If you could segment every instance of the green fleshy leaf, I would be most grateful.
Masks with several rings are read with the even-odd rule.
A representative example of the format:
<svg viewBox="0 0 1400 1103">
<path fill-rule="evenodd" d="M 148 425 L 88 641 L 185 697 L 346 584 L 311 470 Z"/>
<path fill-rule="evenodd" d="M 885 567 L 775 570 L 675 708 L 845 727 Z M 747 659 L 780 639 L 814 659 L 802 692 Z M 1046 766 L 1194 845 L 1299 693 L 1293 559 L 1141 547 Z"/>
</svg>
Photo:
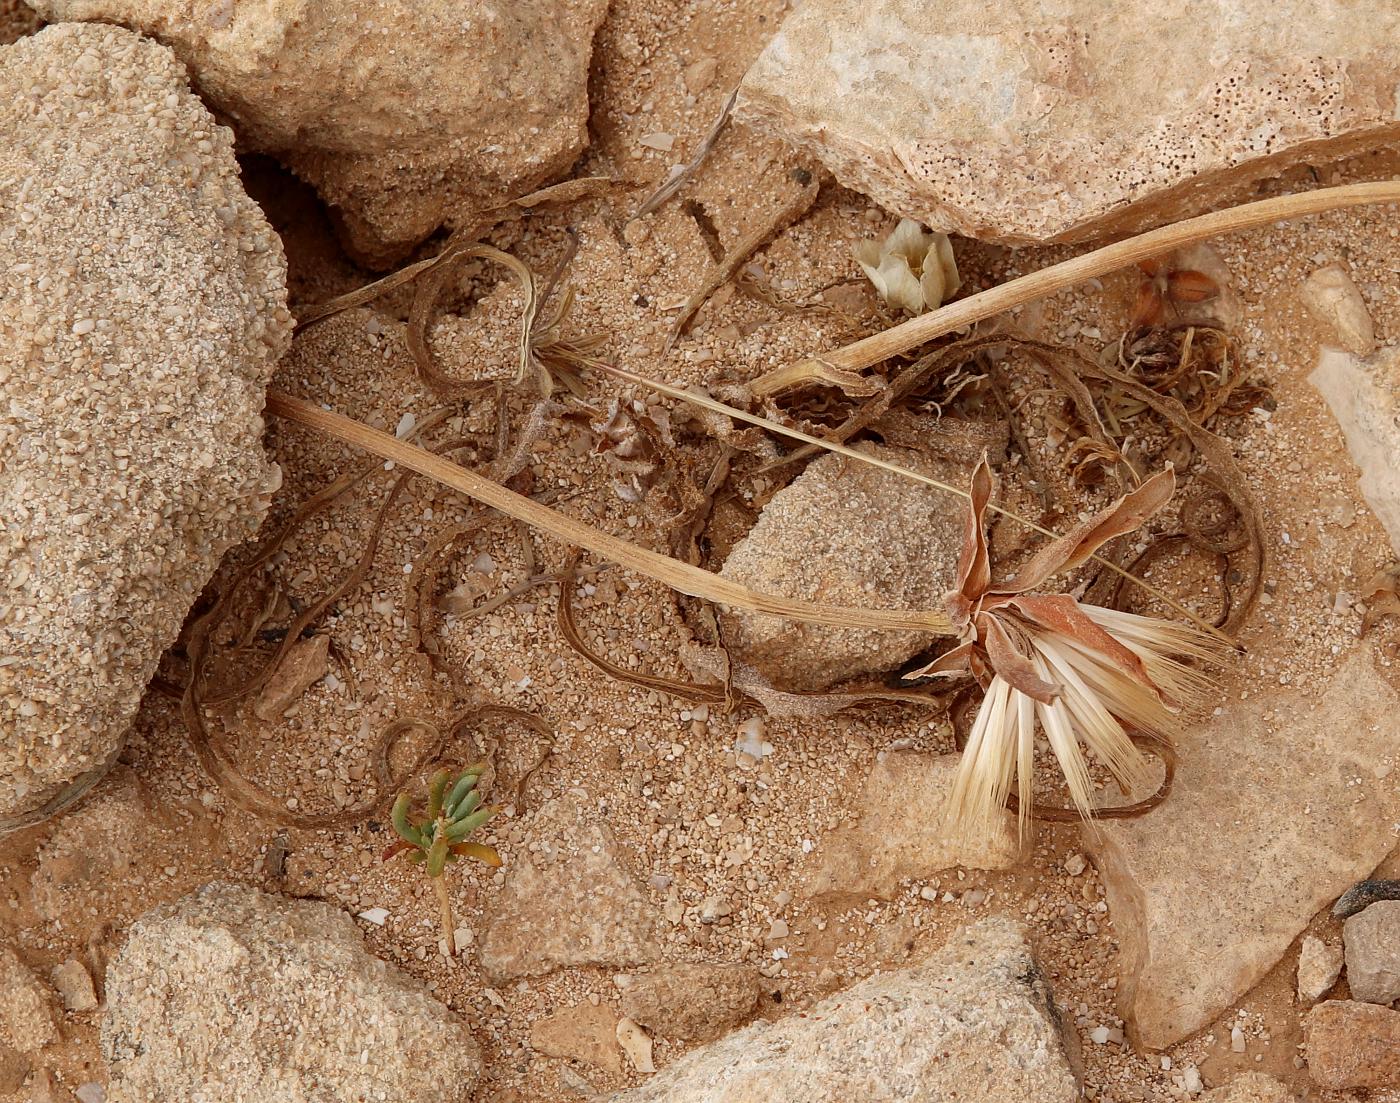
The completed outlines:
<svg viewBox="0 0 1400 1103">
<path fill-rule="evenodd" d="M 397 834 L 406 841 L 415 846 L 424 846 L 424 840 L 420 832 L 410 823 L 408 818 L 411 802 L 409 795 L 401 792 L 396 799 L 391 812 L 391 823 Z"/>
<path fill-rule="evenodd" d="M 449 843 L 445 836 L 434 841 L 428 852 L 427 859 L 427 872 L 430 877 L 436 877 L 442 874 L 446 864 L 446 860 L 449 852 Z"/>
<path fill-rule="evenodd" d="M 441 812 L 443 805 L 443 798 L 451 775 L 445 768 L 435 772 L 430 780 L 428 808 L 426 819 L 435 821 Z"/>
<path fill-rule="evenodd" d="M 445 799 L 443 809 L 449 819 L 454 818 L 457 807 L 473 788 L 480 776 L 467 772 L 462 774 L 450 791 Z"/>
<path fill-rule="evenodd" d="M 479 790 L 472 790 L 467 793 L 456 805 L 448 808 L 446 813 L 449 820 L 456 821 L 473 812 L 483 799 Z"/>
<path fill-rule="evenodd" d="M 486 823 L 500 810 L 494 806 L 487 806 L 449 825 L 444 835 L 445 839 L 451 843 L 459 842 L 472 832 Z"/>
</svg>

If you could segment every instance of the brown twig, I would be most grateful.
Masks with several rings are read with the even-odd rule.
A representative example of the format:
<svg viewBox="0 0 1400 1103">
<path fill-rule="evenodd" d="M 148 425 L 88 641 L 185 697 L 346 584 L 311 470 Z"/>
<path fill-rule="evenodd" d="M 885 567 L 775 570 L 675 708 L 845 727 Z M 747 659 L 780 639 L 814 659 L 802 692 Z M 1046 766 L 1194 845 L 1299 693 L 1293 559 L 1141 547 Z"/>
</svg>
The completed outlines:
<svg viewBox="0 0 1400 1103">
<path fill-rule="evenodd" d="M 664 348 L 669 349 L 686 330 L 694 317 L 713 294 L 740 270 L 752 254 L 804 215 L 815 201 L 820 190 L 820 179 L 813 173 L 797 194 L 782 205 L 761 225 L 743 237 L 726 255 L 723 261 L 713 266 L 707 274 L 700 288 L 690 296 L 672 325 Z"/>
<path fill-rule="evenodd" d="M 666 181 L 650 196 L 643 203 L 629 221 L 640 218 L 654 211 L 678 192 L 695 174 L 713 149 L 727 124 L 738 93 L 737 87 L 727 98 L 718 115 L 701 141 L 696 152 L 680 171 Z"/>
</svg>

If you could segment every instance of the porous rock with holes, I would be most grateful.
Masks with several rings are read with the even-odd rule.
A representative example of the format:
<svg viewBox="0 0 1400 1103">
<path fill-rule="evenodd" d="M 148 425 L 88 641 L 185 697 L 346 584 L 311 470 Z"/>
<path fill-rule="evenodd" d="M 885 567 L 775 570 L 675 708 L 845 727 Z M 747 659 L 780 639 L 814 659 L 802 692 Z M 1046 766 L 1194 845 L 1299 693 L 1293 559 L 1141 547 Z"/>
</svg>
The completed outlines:
<svg viewBox="0 0 1400 1103">
<path fill-rule="evenodd" d="M 491 206 L 529 191 L 571 165 L 587 145 L 588 78 L 593 36 L 607 10 L 607 0 L 520 0 L 464 4 L 451 0 L 267 0 L 254 4 L 225 0 L 193 5 L 184 0 L 29 0 L 47 19 L 102 20 L 132 27 L 170 44 L 185 63 L 202 95 L 237 130 L 242 148 L 274 156 L 313 186 L 331 207 L 350 249 L 369 264 L 390 264 L 446 221 L 454 225 Z"/>
<path fill-rule="evenodd" d="M 231 136 L 188 89 L 183 67 L 169 48 L 117 27 L 62 23 L 0 48 L 0 519 L 0 832 L 54 808 L 103 771 L 115 754 L 157 663 L 227 548 L 254 533 L 281 478 L 262 449 L 264 388 L 290 337 L 282 244 L 241 186 Z"/>
<path fill-rule="evenodd" d="M 1105 4 L 1098 0 L 949 1 L 932 8 L 922 0 L 808 0 L 795 9 L 744 78 L 736 116 L 818 155 L 844 185 L 864 192 L 889 209 L 938 229 L 1008 243 L 1071 241 L 1134 231 L 1199 212 L 1245 194 L 1254 183 L 1297 165 L 1336 159 L 1393 142 L 1399 133 L 1394 90 L 1400 70 L 1390 46 L 1400 32 L 1400 8 L 1387 4 L 1317 4 L 1309 0 L 1277 0 L 1265 15 L 1256 0 L 1180 0 L 1171 4 Z"/>
</svg>

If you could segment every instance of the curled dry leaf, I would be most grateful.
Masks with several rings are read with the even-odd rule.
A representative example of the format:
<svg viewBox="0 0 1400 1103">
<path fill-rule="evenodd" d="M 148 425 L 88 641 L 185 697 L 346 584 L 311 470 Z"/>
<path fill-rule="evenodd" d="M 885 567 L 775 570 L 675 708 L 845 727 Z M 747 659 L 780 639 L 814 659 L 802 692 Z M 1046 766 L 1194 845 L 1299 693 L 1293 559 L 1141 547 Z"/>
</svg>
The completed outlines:
<svg viewBox="0 0 1400 1103">
<path fill-rule="evenodd" d="M 914 316 L 936 308 L 956 293 L 961 283 L 950 241 L 946 234 L 929 232 L 914 220 L 904 219 L 883 242 L 863 241 L 855 248 L 855 258 L 882 298 L 892 307 Z"/>
<path fill-rule="evenodd" d="M 1038 722 L 1059 762 L 1076 808 L 1086 818 L 1092 814 L 1091 781 L 1081 742 L 1126 789 L 1144 781 L 1149 764 L 1132 739 L 1138 733 L 1165 740 L 1175 726 L 1174 708 L 1196 704 L 1209 687 L 1204 674 L 1181 659 L 1211 660 L 1219 655 L 1219 643 L 1188 626 L 1081 603 L 1069 595 L 1032 593 L 1058 572 L 1081 565 L 1108 541 L 1135 530 L 1171 500 L 1175 474 L 1168 468 L 1035 552 L 1011 579 L 994 582 L 984 520 L 994 485 L 985 458 L 975 469 L 956 586 L 944 599 L 960 643 L 909 678 L 973 674 L 986 694 L 972 726 L 951 794 L 950 817 L 961 829 L 985 834 L 1007 802 L 1015 778 L 1022 832 L 1032 806 L 1034 734 Z"/>
</svg>

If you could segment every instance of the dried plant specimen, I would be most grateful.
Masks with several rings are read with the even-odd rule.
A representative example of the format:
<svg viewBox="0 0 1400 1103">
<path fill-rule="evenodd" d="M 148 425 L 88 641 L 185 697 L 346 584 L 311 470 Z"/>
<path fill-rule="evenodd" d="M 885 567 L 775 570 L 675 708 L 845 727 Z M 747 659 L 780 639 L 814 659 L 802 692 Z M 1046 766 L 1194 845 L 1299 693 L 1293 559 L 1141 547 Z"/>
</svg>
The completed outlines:
<svg viewBox="0 0 1400 1103">
<path fill-rule="evenodd" d="M 855 258 L 882 298 L 893 308 L 914 316 L 936 308 L 955 294 L 961 283 L 950 241 L 946 234 L 929 232 L 913 220 L 903 219 L 883 242 L 863 241 L 855 248 Z"/>
<path fill-rule="evenodd" d="M 976 468 L 956 586 L 946 597 L 946 608 L 961 638 L 958 645 L 909 677 L 973 674 L 985 695 L 967 742 L 950 799 L 950 821 L 969 832 L 985 833 L 1007 802 L 1013 779 L 1017 782 L 1020 822 L 1023 832 L 1032 803 L 1034 733 L 1038 723 L 1057 758 L 1077 810 L 1087 818 L 1092 814 L 1092 788 L 1084 746 L 1108 769 L 1125 790 L 1143 781 L 1148 762 L 1131 739 L 1133 731 L 1166 739 L 1175 726 L 1175 709 L 1198 703 L 1210 687 L 1204 674 L 1181 659 L 1209 660 L 1218 654 L 1220 644 L 1192 627 L 1079 602 L 1071 595 L 1032 593 L 1056 573 L 1082 565 L 1109 540 L 1136 530 L 1170 500 L 1176 483 L 1170 467 L 1041 548 L 1009 579 L 994 583 L 983 518 L 993 490 L 991 472 L 984 459 Z"/>
</svg>

